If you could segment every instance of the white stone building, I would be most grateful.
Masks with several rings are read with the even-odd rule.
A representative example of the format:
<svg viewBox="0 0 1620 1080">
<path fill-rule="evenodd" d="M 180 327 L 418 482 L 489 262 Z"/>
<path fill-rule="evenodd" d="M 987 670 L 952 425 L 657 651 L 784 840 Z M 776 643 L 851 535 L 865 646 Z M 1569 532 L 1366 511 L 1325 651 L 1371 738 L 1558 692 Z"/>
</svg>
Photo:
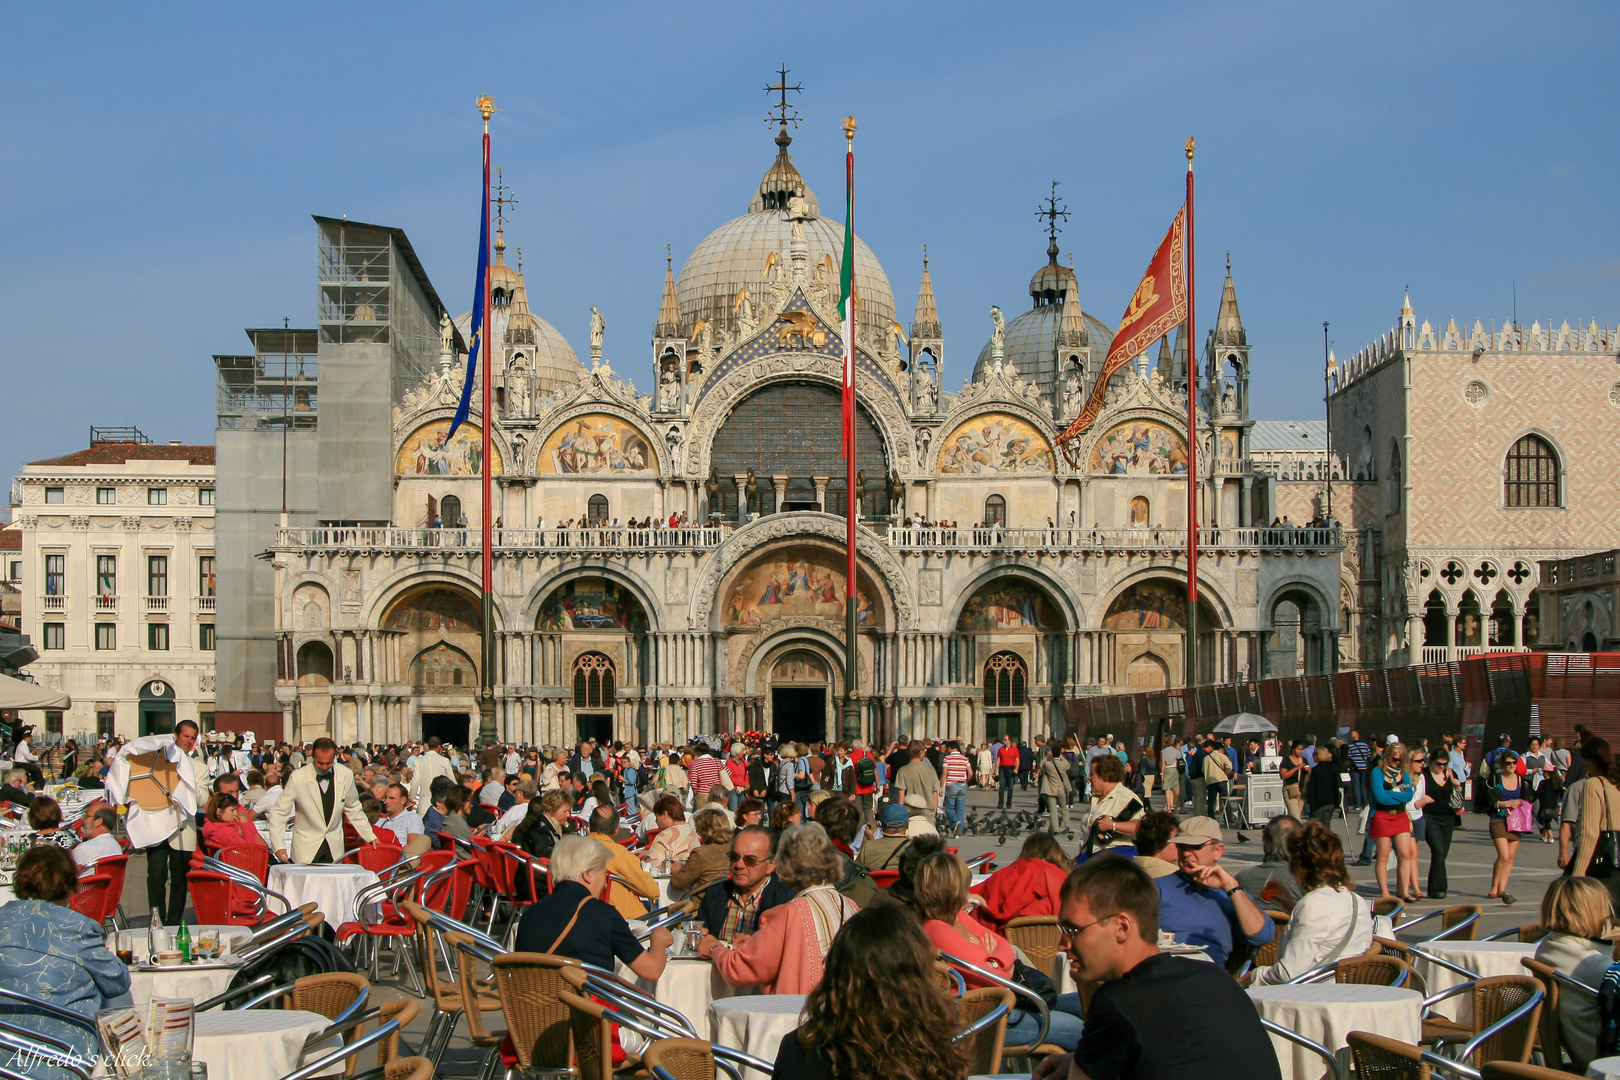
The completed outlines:
<svg viewBox="0 0 1620 1080">
<path fill-rule="evenodd" d="M 21 551 L 8 557 L 20 563 L 21 620 L 40 655 L 26 670 L 38 683 L 70 694 L 73 706 L 65 715 L 47 714 L 47 727 L 71 737 L 111 731 L 130 737 L 168 731 L 182 718 L 210 724 L 214 711 L 214 447 L 151 443 L 132 428 L 103 433 L 93 429 L 90 448 L 61 457 L 28 463 L 13 483 L 13 524 L 21 536 Z"/>
</svg>

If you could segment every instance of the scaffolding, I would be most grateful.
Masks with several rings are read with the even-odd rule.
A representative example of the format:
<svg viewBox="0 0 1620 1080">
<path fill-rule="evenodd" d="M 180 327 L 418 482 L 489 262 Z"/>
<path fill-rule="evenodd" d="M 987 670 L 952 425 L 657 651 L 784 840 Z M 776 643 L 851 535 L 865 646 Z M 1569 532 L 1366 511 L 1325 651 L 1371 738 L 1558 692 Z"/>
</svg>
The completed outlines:
<svg viewBox="0 0 1620 1080">
<path fill-rule="evenodd" d="M 153 441 L 134 425 L 115 427 L 104 427 L 90 426 L 90 446 L 107 443 L 136 444 L 149 444 Z"/>
<path fill-rule="evenodd" d="M 216 355 L 216 428 L 226 430 L 315 430 L 318 400 L 318 336 L 316 330 L 283 328 L 246 330 L 255 348 L 254 355 Z"/>
</svg>

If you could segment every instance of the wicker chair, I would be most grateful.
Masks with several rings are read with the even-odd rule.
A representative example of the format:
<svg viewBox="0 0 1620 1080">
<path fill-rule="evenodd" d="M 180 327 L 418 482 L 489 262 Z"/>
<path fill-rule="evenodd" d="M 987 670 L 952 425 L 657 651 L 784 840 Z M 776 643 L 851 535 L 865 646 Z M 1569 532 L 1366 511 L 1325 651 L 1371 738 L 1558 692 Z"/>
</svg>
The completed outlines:
<svg viewBox="0 0 1620 1080">
<path fill-rule="evenodd" d="M 1334 982 L 1341 984 L 1379 985 L 1386 986 L 1405 985 L 1410 979 L 1410 969 L 1404 961 L 1393 955 L 1345 957 L 1336 963 Z"/>
<path fill-rule="evenodd" d="M 666 1038 L 651 1042 L 645 1052 L 643 1063 L 649 1071 L 657 1066 L 663 1068 L 676 1080 L 715 1080 L 717 1075 L 714 1056 L 709 1042 L 700 1039 L 682 1038 Z"/>
<path fill-rule="evenodd" d="M 1515 1062 L 1497 1061 L 1485 1064 L 1481 1070 L 1484 1080 L 1569 1080 L 1571 1074 L 1560 1070 Z"/>
<path fill-rule="evenodd" d="M 1278 950 L 1284 935 L 1283 932 L 1290 920 L 1290 916 L 1284 912 L 1267 910 L 1265 914 L 1271 918 L 1277 928 L 1272 940 L 1255 950 L 1252 960 L 1252 966 L 1256 968 L 1274 965 L 1277 961 Z"/>
<path fill-rule="evenodd" d="M 1466 1043 L 1525 1003 L 1541 988 L 1536 978 L 1526 976 L 1491 976 L 1474 981 L 1472 990 L 1473 1020 L 1469 1025 L 1439 1018 L 1430 1018 L 1423 1021 L 1422 1041 L 1426 1043 L 1438 1041 L 1454 1044 Z M 1544 1001 L 1511 1026 L 1477 1047 L 1473 1056 L 1476 1067 L 1487 1061 L 1509 1061 L 1528 1062 L 1535 1040 L 1540 1013 L 1545 1007 Z"/>
<path fill-rule="evenodd" d="M 1373 914 L 1378 917 L 1389 917 L 1397 928 L 1400 924 L 1400 916 L 1404 910 L 1404 906 L 1399 900 L 1391 898 L 1373 900 L 1371 907 Z"/>
<path fill-rule="evenodd" d="M 489 991 L 478 985 L 475 958 L 460 946 L 473 944 L 475 939 L 466 933 L 449 932 L 443 935 L 444 942 L 449 946 L 456 963 L 458 982 L 462 1001 L 474 1000 Z M 472 1046 L 487 1051 L 481 1076 L 489 1076 L 494 1067 L 494 1058 L 501 1053 L 501 1047 L 507 1036 L 506 1030 L 496 1030 L 485 1027 L 482 1020 L 483 1009 L 464 1009 Z"/>
<path fill-rule="evenodd" d="M 571 1028 L 579 1080 L 613 1080 L 617 1071 L 635 1072 L 641 1068 L 642 1062 L 636 1055 L 624 1053 L 622 1061 L 616 1066 L 614 1060 L 614 1043 L 612 1027 L 605 1015 L 605 1006 L 566 990 L 559 993 L 559 997 L 570 1010 Z"/>
<path fill-rule="evenodd" d="M 370 985 L 365 976 L 346 972 L 331 972 L 301 977 L 294 982 L 292 992 L 283 998 L 284 1008 L 317 1013 L 329 1020 L 334 1020 L 364 994 L 369 992 Z"/>
<path fill-rule="evenodd" d="M 1059 919 L 1055 916 L 1021 916 L 1011 919 L 1006 925 L 1004 935 L 1011 944 L 1025 953 L 1031 966 L 1047 976 L 1055 979 L 1054 971 L 1057 957 L 1063 946 L 1063 937 L 1058 928 Z"/>
<path fill-rule="evenodd" d="M 1354 1031 L 1347 1034 L 1347 1041 L 1358 1080 L 1430 1080 L 1430 1066 L 1422 1060 L 1423 1051 L 1420 1047 L 1368 1032 Z"/>
<path fill-rule="evenodd" d="M 934 964 L 934 982 L 937 987 L 948 996 L 956 996 L 959 986 L 959 977 L 949 965 L 936 960 Z"/>
<path fill-rule="evenodd" d="M 519 1066 L 524 1070 L 564 1070 L 570 1066 L 570 1011 L 560 998 L 561 993 L 573 989 L 560 977 L 563 969 L 578 966 L 574 961 L 551 955 L 534 953 L 506 953 L 495 958 L 491 963 L 495 983 Z"/>
<path fill-rule="evenodd" d="M 1519 962 L 1538 979 L 1546 996 L 1543 1002 L 1539 1022 L 1539 1044 L 1544 1061 L 1560 1067 L 1564 1059 L 1560 1011 L 1560 995 L 1561 987 L 1554 968 L 1543 962 L 1526 956 Z"/>
<path fill-rule="evenodd" d="M 965 1046 L 969 1063 L 968 1075 L 992 1075 L 1001 1071 L 1006 1029 L 1006 1015 L 1000 1020 L 976 1033 Z M 1013 995 L 1010 991 L 997 987 L 987 987 L 968 991 L 959 999 L 958 1020 L 961 1027 L 965 1028 L 981 1019 L 1001 1004 L 1015 1006 Z"/>
<path fill-rule="evenodd" d="M 411 900 L 401 900 L 400 907 L 416 921 L 417 929 L 415 940 L 423 978 L 434 1004 L 434 1011 L 421 1045 L 423 1054 L 438 1065 L 456 1025 L 457 1017 L 464 1009 L 464 1001 L 458 975 L 456 981 L 444 981 L 439 978 L 435 946 L 436 938 L 426 909 Z M 501 1001 L 493 994 L 480 992 L 477 998 L 477 1009 L 487 1012 L 501 1009 Z"/>
<path fill-rule="evenodd" d="M 400 1029 L 384 1040 L 379 1046 L 378 1066 L 388 1066 L 399 1060 L 400 1032 L 413 1023 L 420 1011 L 420 1005 L 415 999 L 406 997 L 384 1002 L 379 1008 L 378 1026 L 385 1024 L 389 1021 L 396 1019 L 400 1021 Z M 406 1060 L 426 1062 L 431 1070 L 431 1062 L 427 1062 L 425 1058 L 411 1058 Z"/>
<path fill-rule="evenodd" d="M 395 1058 L 384 1067 L 384 1080 L 433 1080 L 435 1070 L 433 1062 L 423 1057 L 409 1057 L 405 1058 Z"/>
</svg>

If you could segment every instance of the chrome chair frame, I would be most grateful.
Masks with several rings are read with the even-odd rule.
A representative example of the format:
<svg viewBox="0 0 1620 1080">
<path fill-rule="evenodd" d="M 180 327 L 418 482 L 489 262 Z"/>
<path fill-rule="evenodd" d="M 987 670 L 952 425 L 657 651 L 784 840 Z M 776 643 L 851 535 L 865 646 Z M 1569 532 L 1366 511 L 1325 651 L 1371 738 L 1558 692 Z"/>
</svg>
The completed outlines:
<svg viewBox="0 0 1620 1080">
<path fill-rule="evenodd" d="M 8 1060 L 15 1061 L 18 1055 L 26 1055 L 52 1067 L 66 1070 L 85 1080 L 90 1080 L 96 1063 L 81 1059 L 63 1042 L 8 1023 L 0 1022 L 0 1049 L 13 1051 Z M 17 1077 L 21 1080 L 33 1080 L 33 1078 L 5 1069 L 2 1073 L 8 1077 Z"/>
<path fill-rule="evenodd" d="M 1423 944 L 1446 939 L 1476 923 L 1481 916 L 1483 912 L 1475 912 L 1454 926 L 1443 930 L 1438 934 L 1419 943 Z M 1445 909 L 1437 909 L 1411 920 L 1398 924 L 1398 929 L 1403 932 L 1420 923 L 1438 916 L 1444 916 Z M 1517 934 L 1517 928 L 1513 928 L 1511 932 Z M 1489 938 L 1485 940 L 1496 940 Z"/>
<path fill-rule="evenodd" d="M 102 1056 L 107 1056 L 108 1049 L 99 1027 L 95 1020 L 57 1005 L 34 998 L 0 986 L 0 1001 L 9 1000 L 28 1007 L 49 1017 L 89 1030 L 95 1037 L 97 1046 Z"/>
<path fill-rule="evenodd" d="M 1311 1051 L 1324 1059 L 1335 1080 L 1349 1080 L 1349 1071 L 1346 1063 L 1333 1051 L 1321 1044 L 1305 1036 L 1268 1019 L 1261 1017 L 1261 1024 L 1266 1031 Z"/>
<path fill-rule="evenodd" d="M 401 1026 L 398 1020 L 389 1020 L 374 1031 L 348 1043 L 319 1060 L 303 1066 L 292 1073 L 286 1075 L 282 1080 L 310 1080 L 326 1073 L 334 1066 L 359 1052 L 384 1040 L 400 1030 Z"/>
<path fill-rule="evenodd" d="M 987 1027 L 995 1023 L 1012 1010 L 1012 1006 L 1005 1001 L 995 1006 L 992 1010 L 957 1033 L 951 1039 L 952 1043 L 960 1042 L 978 1033 Z"/>
<path fill-rule="evenodd" d="M 1039 1029 L 1036 1037 L 1023 1045 L 1031 1050 L 1045 1043 L 1050 1032 L 1050 1008 L 1038 994 L 1018 983 L 942 950 L 938 955 L 948 965 L 973 974 L 991 984 L 1001 987 L 1030 1002 L 1036 1008 L 1039 1018 Z"/>
</svg>

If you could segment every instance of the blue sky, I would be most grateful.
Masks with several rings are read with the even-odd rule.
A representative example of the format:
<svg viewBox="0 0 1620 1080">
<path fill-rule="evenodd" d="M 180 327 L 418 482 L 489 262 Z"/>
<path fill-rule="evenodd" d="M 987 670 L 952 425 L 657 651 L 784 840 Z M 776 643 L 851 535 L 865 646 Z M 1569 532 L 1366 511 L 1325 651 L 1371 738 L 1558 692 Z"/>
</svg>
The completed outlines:
<svg viewBox="0 0 1620 1080">
<path fill-rule="evenodd" d="M 968 5 L 934 2 L 770 7 L 756 4 L 442 5 L 11 5 L 5 15 L 8 61 L 0 70 L 5 169 L 0 175 L 0 359 L 7 387 L 0 460 L 6 467 L 84 446 L 89 425 L 137 424 L 156 440 L 212 441 L 213 354 L 249 351 L 244 326 L 314 325 L 315 212 L 403 227 L 441 293 L 458 310 L 469 305 L 476 243 L 479 92 L 498 97 L 494 156 L 520 200 L 507 239 L 522 249 L 532 305 L 584 354 L 592 303 L 606 315 L 608 357 L 646 389 L 666 242 L 679 264 L 706 233 L 741 212 L 773 153 L 762 90 L 782 62 L 805 87 L 794 158 L 828 211 L 840 205 L 841 117 L 858 116 L 859 231 L 882 260 L 908 324 L 926 242 L 946 335 L 946 387 L 957 388 L 989 334 L 989 305 L 1021 312 L 1045 243 L 1033 213 L 1054 177 L 1073 214 L 1059 243 L 1074 256 L 1084 307 L 1113 325 L 1183 193 L 1182 138 L 1197 135 L 1199 324 L 1207 329 L 1219 298 L 1223 252 L 1230 251 L 1255 367 L 1254 413 L 1259 419 L 1320 416 L 1322 321 L 1343 357 L 1392 325 L 1407 284 L 1420 321 L 1508 319 L 1516 280 L 1519 320 L 1620 322 L 1615 46 L 1620 10 L 1615 4 L 1336 4 Z"/>
</svg>

